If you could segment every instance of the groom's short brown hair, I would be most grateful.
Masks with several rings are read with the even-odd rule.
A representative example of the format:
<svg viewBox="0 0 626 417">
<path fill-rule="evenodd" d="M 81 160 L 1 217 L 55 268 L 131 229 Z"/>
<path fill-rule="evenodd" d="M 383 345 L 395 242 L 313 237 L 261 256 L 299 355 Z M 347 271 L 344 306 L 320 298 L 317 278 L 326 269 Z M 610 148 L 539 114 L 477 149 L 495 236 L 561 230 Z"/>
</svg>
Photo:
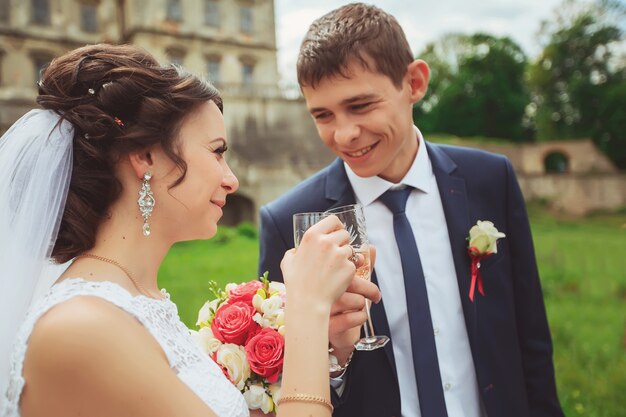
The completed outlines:
<svg viewBox="0 0 626 417">
<path fill-rule="evenodd" d="M 408 66 L 414 59 L 404 32 L 395 18 L 377 7 L 360 3 L 353 3 L 338 8 L 315 20 L 311 25 L 301 45 L 297 63 L 297 75 L 300 86 L 315 86 L 324 78 L 340 75 L 349 79 L 348 65 L 355 61 L 360 63 L 365 69 L 382 74 L 390 78 L 396 87 L 400 87 Z"/>
</svg>

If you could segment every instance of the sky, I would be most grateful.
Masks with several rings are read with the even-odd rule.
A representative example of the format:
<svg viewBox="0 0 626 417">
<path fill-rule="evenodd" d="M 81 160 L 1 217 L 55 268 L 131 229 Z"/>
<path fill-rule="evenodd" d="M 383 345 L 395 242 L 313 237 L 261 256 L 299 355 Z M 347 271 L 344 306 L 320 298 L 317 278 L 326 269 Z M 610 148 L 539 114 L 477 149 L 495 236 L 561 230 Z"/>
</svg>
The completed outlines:
<svg viewBox="0 0 626 417">
<path fill-rule="evenodd" d="M 414 55 L 418 54 L 428 42 L 437 40 L 443 34 L 452 32 L 470 34 L 481 31 L 498 36 L 509 36 L 520 45 L 529 57 L 535 57 L 540 51 L 537 36 L 542 20 L 550 19 L 562 0 L 482 0 L 476 1 L 462 0 L 371 0 L 366 2 L 375 5 L 395 16 L 404 30 Z M 299 45 L 311 22 L 326 13 L 352 1 L 330 0 L 275 0 L 278 52 L 278 65 L 283 85 L 296 84 L 295 67 Z"/>
</svg>

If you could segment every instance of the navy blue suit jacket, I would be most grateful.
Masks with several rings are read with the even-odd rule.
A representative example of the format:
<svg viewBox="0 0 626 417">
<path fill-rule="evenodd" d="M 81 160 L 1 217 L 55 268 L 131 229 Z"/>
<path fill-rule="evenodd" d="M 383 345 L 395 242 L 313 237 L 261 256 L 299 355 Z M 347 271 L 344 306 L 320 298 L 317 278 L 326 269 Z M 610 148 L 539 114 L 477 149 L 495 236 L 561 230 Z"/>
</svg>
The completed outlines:
<svg viewBox="0 0 626 417">
<path fill-rule="evenodd" d="M 552 359 L 552 347 L 525 204 L 511 164 L 505 157 L 473 149 L 426 143 L 444 208 L 464 315 L 481 396 L 489 417 L 524 417 L 563 416 L 557 396 Z M 280 262 L 286 250 L 293 247 L 292 215 L 297 212 L 321 211 L 356 202 L 342 161 L 337 159 L 330 165 L 273 202 L 261 208 L 260 249 L 259 272 L 269 271 L 269 280 L 282 280 Z M 393 358 L 392 341 L 385 348 L 370 352 L 357 352 L 346 374 L 346 388 L 341 398 L 332 398 L 336 406 L 334 416 L 369 417 L 401 416 L 400 396 L 396 372 L 397 365 Z M 477 220 L 491 220 L 507 237 L 499 242 L 498 253 L 480 262 L 485 296 L 477 293 L 473 303 L 468 299 L 471 260 L 467 252 L 467 235 Z M 390 334 L 383 303 L 371 307 L 372 319 L 377 333 Z"/>
</svg>

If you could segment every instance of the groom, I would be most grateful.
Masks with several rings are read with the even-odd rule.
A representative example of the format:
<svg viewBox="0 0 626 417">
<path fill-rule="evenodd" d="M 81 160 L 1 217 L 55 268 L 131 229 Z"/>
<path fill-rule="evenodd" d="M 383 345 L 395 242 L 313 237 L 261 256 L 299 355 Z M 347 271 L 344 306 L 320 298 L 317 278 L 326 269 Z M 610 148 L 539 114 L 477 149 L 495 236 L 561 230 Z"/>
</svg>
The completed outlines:
<svg viewBox="0 0 626 417">
<path fill-rule="evenodd" d="M 351 360 L 345 371 L 331 380 L 336 416 L 365 417 L 458 417 L 563 416 L 555 389 L 551 342 L 525 206 L 510 162 L 505 157 L 471 149 L 438 145 L 427 142 L 412 121 L 412 106 L 426 95 L 430 69 L 424 61 L 414 60 L 403 31 L 393 17 L 372 5 L 350 4 L 329 13 L 313 22 L 301 46 L 298 61 L 298 80 L 322 141 L 339 157 L 330 165 L 261 210 L 260 273 L 268 270 L 271 279 L 281 279 L 280 261 L 286 250 L 293 247 L 292 215 L 297 212 L 321 211 L 356 202 L 364 206 L 369 238 L 378 251 L 373 277 L 383 293 L 383 302 L 373 306 L 371 312 L 376 333 L 388 335 L 392 341 L 380 350 L 351 353 L 359 331 L 351 319 L 362 310 L 362 299 L 348 292 L 335 304 L 330 330 L 331 344 L 341 366 Z M 498 241 L 496 253 L 482 260 L 479 270 L 484 288 L 470 299 L 471 265 L 467 239 L 470 228 L 480 220 L 490 221 L 507 236 Z"/>
</svg>

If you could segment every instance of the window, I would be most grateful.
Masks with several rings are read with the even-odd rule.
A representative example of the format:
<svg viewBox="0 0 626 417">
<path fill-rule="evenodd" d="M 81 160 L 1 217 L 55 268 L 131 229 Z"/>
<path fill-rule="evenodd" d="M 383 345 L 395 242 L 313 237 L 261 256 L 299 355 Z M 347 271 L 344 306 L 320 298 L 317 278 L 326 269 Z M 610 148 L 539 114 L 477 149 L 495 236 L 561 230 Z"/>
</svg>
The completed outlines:
<svg viewBox="0 0 626 417">
<path fill-rule="evenodd" d="M 34 76 L 35 82 L 39 81 L 41 77 L 41 74 L 53 58 L 43 54 L 41 55 L 34 55 L 32 56 L 34 71 Z"/>
<path fill-rule="evenodd" d="M 243 84 L 248 86 L 253 84 L 254 81 L 253 76 L 254 69 L 254 65 L 249 63 L 244 63 L 242 67 L 242 78 Z"/>
<path fill-rule="evenodd" d="M 32 8 L 31 13 L 31 19 L 33 23 L 45 25 L 49 25 L 50 21 L 50 9 L 48 0 L 31 0 L 31 4 Z"/>
<path fill-rule="evenodd" d="M 170 21 L 182 21 L 182 6 L 180 0 L 167 0 L 166 7 L 166 19 Z"/>
<path fill-rule="evenodd" d="M 221 82 L 220 71 L 221 63 L 219 57 L 210 57 L 207 62 L 207 71 L 209 80 L 214 84 L 218 84 Z"/>
<path fill-rule="evenodd" d="M 217 0 L 205 0 L 205 24 L 209 26 L 218 27 L 220 26 L 220 22 L 219 7 Z"/>
<path fill-rule="evenodd" d="M 10 21 L 10 0 L 0 0 L 0 23 L 9 23 Z"/>
<path fill-rule="evenodd" d="M 242 6 L 240 9 L 240 28 L 242 32 L 247 33 L 253 33 L 253 17 L 252 8 L 248 6 Z"/>
<path fill-rule="evenodd" d="M 97 4 L 81 4 L 80 8 L 81 16 L 81 26 L 82 30 L 86 32 L 91 33 L 97 32 L 98 28 L 97 21 Z"/>
<path fill-rule="evenodd" d="M 170 62 L 171 63 L 179 66 L 183 66 L 184 60 L 186 54 L 186 50 L 182 48 L 177 46 L 173 46 L 166 49 L 166 53 Z"/>
<path fill-rule="evenodd" d="M 0 86 L 3 85 L 3 79 L 2 75 L 3 67 L 3 61 L 5 52 L 4 51 L 0 49 Z"/>
</svg>

